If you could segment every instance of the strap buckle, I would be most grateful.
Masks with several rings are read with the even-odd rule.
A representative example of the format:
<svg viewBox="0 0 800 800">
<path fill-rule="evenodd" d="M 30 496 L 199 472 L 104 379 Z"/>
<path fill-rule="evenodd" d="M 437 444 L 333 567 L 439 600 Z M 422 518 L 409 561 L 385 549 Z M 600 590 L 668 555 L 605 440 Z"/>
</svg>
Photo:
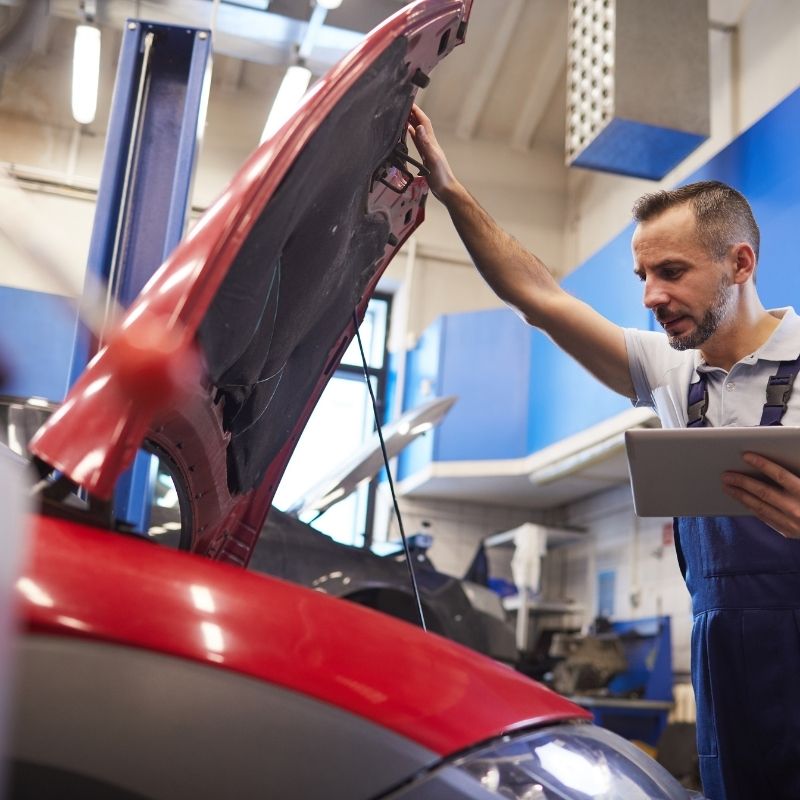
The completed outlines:
<svg viewBox="0 0 800 800">
<path fill-rule="evenodd" d="M 705 417 L 709 403 L 709 393 L 707 388 L 705 375 L 701 375 L 699 380 L 695 383 L 690 385 L 687 412 L 687 427 L 700 427 L 705 425 Z"/>
<path fill-rule="evenodd" d="M 774 375 L 769 378 L 768 384 L 766 390 L 766 405 L 771 406 L 778 406 L 786 408 L 790 396 L 793 388 L 793 380 L 794 376 L 782 376 Z"/>
</svg>

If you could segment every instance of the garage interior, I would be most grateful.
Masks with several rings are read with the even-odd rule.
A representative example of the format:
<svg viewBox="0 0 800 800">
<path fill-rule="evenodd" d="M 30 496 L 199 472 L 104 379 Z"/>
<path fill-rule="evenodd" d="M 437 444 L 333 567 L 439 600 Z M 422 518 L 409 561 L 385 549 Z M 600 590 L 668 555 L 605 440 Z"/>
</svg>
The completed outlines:
<svg viewBox="0 0 800 800">
<path fill-rule="evenodd" d="M 429 196 L 424 220 L 381 276 L 369 319 L 370 373 L 378 390 L 384 426 L 438 397 L 456 396 L 455 404 L 391 460 L 403 525 L 417 555 L 448 576 L 487 582 L 500 599 L 525 672 L 552 683 L 554 665 L 588 633 L 613 647 L 575 657 L 572 673 L 561 670 L 561 691 L 583 702 L 596 718 L 654 753 L 667 720 L 692 725 L 695 711 L 690 679 L 691 605 L 674 552 L 672 519 L 635 515 L 623 442 L 625 430 L 658 426 L 656 414 L 617 397 L 560 355 L 545 336 L 525 326 L 484 284 L 440 203 Z M 712 0 L 689 3 L 707 22 L 690 26 L 708 46 L 684 96 L 661 91 L 647 72 L 617 76 L 617 90 L 637 115 L 658 108 L 665 130 L 687 127 L 679 117 L 692 104 L 693 141 L 656 177 L 638 177 L 639 163 L 581 163 L 570 117 L 583 100 L 570 94 L 576 72 L 573 20 L 587 0 L 474 0 L 466 42 L 437 66 L 416 100 L 429 117 L 457 175 L 501 226 L 542 259 L 564 286 L 624 325 L 652 328 L 630 260 L 631 206 L 640 195 L 710 174 L 744 184 L 765 234 L 763 295 L 770 307 L 790 305 L 799 279 L 791 273 L 799 228 L 789 218 L 800 206 L 797 143 L 800 100 L 800 5 L 794 0 Z M 57 407 L 69 389 L 74 311 L 66 300 L 83 294 L 119 58 L 129 19 L 210 31 L 210 80 L 191 188 L 188 228 L 199 220 L 255 148 L 288 67 L 308 67 L 311 87 L 371 29 L 406 5 L 402 0 L 342 0 L 341 5 L 305 0 L 95 0 L 43 0 L 29 21 L 18 25 L 21 4 L 0 1 L 0 168 L 25 204 L 21 214 L 46 231 L 49 252 L 56 254 L 60 275 L 37 268 L 5 238 L 0 236 L 0 347 L 8 372 L 0 396 L 39 397 Z M 274 503 L 295 513 L 314 487 L 324 501 L 336 490 L 348 503 L 325 510 L 306 503 L 299 518 L 343 544 L 389 554 L 401 535 L 381 461 L 342 484 L 326 484 L 326 473 L 364 451 L 375 461 L 374 426 L 355 348 L 341 363 L 336 397 L 310 421 Z M 76 27 L 81 23 L 101 31 L 97 113 L 90 122 L 76 122 L 70 105 Z M 167 501 L 150 521 L 151 534 L 175 532 Z M 359 601 L 413 620 L 413 612 L 365 595 Z M 645 675 L 630 692 L 619 678 L 635 664 Z M 608 688 L 616 676 L 619 701 L 603 704 Z M 675 41 L 687 20 L 673 16 Z M 690 64 L 697 54 L 679 53 L 674 60 Z M 294 534 L 281 516 L 281 537 Z M 338 568 L 330 551 L 330 576 Z"/>
</svg>

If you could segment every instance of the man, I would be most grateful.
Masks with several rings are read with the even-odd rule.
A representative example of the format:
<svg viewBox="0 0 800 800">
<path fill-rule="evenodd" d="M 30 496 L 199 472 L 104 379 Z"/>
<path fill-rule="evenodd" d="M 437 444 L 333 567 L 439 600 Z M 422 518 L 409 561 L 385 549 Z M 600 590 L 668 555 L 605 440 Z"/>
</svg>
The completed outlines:
<svg viewBox="0 0 800 800">
<path fill-rule="evenodd" d="M 800 388 L 786 400 L 784 395 L 800 369 L 800 320 L 791 309 L 765 310 L 754 285 L 760 235 L 748 203 L 738 192 L 718 182 L 705 182 L 642 197 L 633 208 L 637 225 L 632 242 L 634 272 L 643 285 L 643 300 L 667 334 L 622 329 L 560 288 L 543 263 L 497 226 L 454 176 L 426 115 L 415 106 L 408 129 L 429 171 L 430 190 L 446 207 L 479 271 L 498 295 L 530 324 L 539 327 L 606 385 L 636 403 L 660 408 L 663 398 L 672 398 L 688 425 L 800 425 Z M 722 476 L 725 490 L 751 510 L 753 517 L 675 519 L 676 549 L 693 602 L 692 673 L 698 711 L 698 750 L 705 793 L 714 800 L 800 799 L 800 478 L 755 453 L 744 459 L 765 476 L 762 480 L 730 472 Z"/>
</svg>

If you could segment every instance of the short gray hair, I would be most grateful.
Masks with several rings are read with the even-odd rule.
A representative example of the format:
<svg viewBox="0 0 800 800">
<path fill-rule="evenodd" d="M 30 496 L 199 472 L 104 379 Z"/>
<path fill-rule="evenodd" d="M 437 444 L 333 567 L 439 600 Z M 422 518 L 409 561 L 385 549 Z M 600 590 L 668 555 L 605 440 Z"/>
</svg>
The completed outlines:
<svg viewBox="0 0 800 800">
<path fill-rule="evenodd" d="M 667 210 L 687 203 L 691 205 L 695 217 L 698 236 L 702 244 L 713 258 L 718 261 L 723 259 L 732 245 L 744 241 L 751 245 L 758 262 L 760 239 L 760 232 L 749 203 L 740 192 L 719 181 L 702 181 L 689 184 L 673 190 L 664 190 L 643 195 L 635 202 L 632 212 L 635 222 L 644 222 L 655 218 Z"/>
</svg>

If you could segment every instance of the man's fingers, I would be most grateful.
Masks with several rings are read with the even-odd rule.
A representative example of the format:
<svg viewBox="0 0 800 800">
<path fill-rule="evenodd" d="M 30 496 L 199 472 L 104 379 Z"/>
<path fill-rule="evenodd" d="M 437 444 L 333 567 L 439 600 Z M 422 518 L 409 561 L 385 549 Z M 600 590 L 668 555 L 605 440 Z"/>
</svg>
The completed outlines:
<svg viewBox="0 0 800 800">
<path fill-rule="evenodd" d="M 770 460 L 755 453 L 748 452 L 743 455 L 743 460 L 750 465 L 762 472 L 773 481 L 799 497 L 800 497 L 800 479 L 790 471 Z"/>
<path fill-rule="evenodd" d="M 735 472 L 725 472 L 722 476 L 723 483 L 729 487 L 735 487 L 743 490 L 767 502 L 774 502 L 779 501 L 782 492 L 763 481 L 741 473 Z"/>
<path fill-rule="evenodd" d="M 421 124 L 429 124 L 430 120 L 427 116 L 418 105 L 414 103 L 411 110 L 411 116 L 417 120 Z"/>
<path fill-rule="evenodd" d="M 738 500 L 751 511 L 753 515 L 782 535 L 788 538 L 800 538 L 800 524 L 791 517 L 773 506 L 739 488 L 726 486 L 726 492 Z"/>
<path fill-rule="evenodd" d="M 750 510 L 760 519 L 780 533 L 791 538 L 800 538 L 800 500 L 781 489 L 771 486 L 761 481 L 739 473 L 723 473 L 724 490 Z"/>
</svg>

